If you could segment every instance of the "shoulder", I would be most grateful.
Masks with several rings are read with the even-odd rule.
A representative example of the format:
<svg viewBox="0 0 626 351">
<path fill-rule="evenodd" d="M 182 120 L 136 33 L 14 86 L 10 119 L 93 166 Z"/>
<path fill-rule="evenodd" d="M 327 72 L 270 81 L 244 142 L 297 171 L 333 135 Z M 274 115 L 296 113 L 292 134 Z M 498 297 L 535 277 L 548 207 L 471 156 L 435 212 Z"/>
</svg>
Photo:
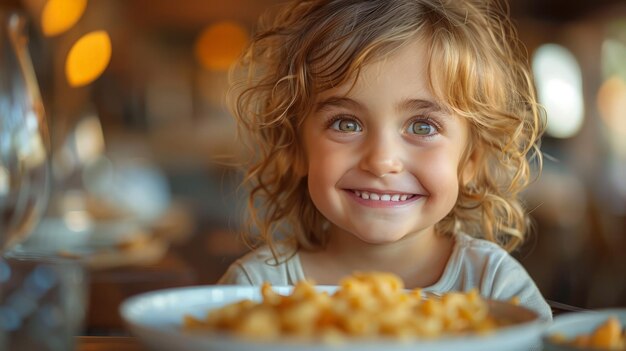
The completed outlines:
<svg viewBox="0 0 626 351">
<path fill-rule="evenodd" d="M 464 289 L 481 285 L 481 293 L 491 283 L 494 276 L 503 266 L 509 266 L 518 264 L 512 256 L 498 244 L 482 239 L 475 238 L 463 233 L 459 233 L 454 236 L 455 240 L 455 245 L 453 251 L 446 268 L 445 275 L 448 279 L 448 284 L 454 284 L 463 281 L 469 285 L 461 287 Z"/>
<path fill-rule="evenodd" d="M 499 244 L 482 239 L 475 238 L 462 233 L 456 235 L 455 253 L 453 255 L 453 259 L 458 261 L 459 265 L 477 272 L 481 272 L 484 276 L 493 278 L 514 273 L 517 275 L 527 275 L 526 271 L 520 263 L 504 249 Z"/>
<path fill-rule="evenodd" d="M 493 242 L 482 239 L 476 238 L 464 233 L 455 234 L 455 252 L 457 257 L 462 259 L 471 260 L 477 262 L 488 263 L 492 264 L 503 260 L 506 261 L 510 258 L 512 259 L 508 252 L 499 245 Z"/>
<path fill-rule="evenodd" d="M 465 233 L 458 233 L 454 236 L 456 245 L 467 248 L 471 248 L 493 250 L 504 250 L 497 244 L 493 242 L 471 236 Z"/>
<path fill-rule="evenodd" d="M 267 245 L 263 245 L 251 251 L 240 258 L 236 261 L 245 265 L 254 265 L 260 263 L 264 263 L 266 262 L 271 263 L 274 259 L 271 249 Z"/>
<path fill-rule="evenodd" d="M 296 255 L 283 255 L 277 260 L 274 256 L 271 249 L 266 245 L 258 248 L 248 253 L 231 264 L 225 273 L 218 282 L 218 284 L 251 285 L 260 285 L 266 281 L 273 285 L 290 285 L 294 270 L 299 262 Z"/>
<path fill-rule="evenodd" d="M 512 256 L 505 250 L 497 244 L 489 241 L 472 237 L 466 234 L 457 234 L 456 239 L 455 251 L 449 264 L 451 271 L 455 271 L 457 284 L 460 281 L 464 282 L 463 290 L 470 288 L 478 288 L 482 295 L 493 299 L 508 300 L 514 297 L 519 298 L 522 304 L 536 311 L 545 319 L 551 319 L 550 309 L 533 280 L 521 263 Z"/>
</svg>

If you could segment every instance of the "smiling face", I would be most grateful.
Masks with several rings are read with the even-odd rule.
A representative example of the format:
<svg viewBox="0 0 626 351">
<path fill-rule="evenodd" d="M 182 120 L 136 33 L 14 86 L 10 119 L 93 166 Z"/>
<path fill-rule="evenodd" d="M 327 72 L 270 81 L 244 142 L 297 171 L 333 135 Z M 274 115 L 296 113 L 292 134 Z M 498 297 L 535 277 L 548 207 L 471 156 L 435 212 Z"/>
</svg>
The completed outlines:
<svg viewBox="0 0 626 351">
<path fill-rule="evenodd" d="M 307 161 L 308 189 L 314 205 L 330 222 L 330 235 L 350 234 L 367 243 L 379 244 L 394 242 L 407 236 L 422 233 L 434 233 L 434 225 L 446 216 L 455 205 L 459 189 L 458 170 L 459 162 L 468 143 L 468 126 L 466 121 L 448 112 L 435 98 L 429 88 L 428 63 L 425 48 L 417 39 L 401 48 L 388 58 L 366 65 L 353 87 L 351 82 L 323 92 L 318 97 L 312 113 L 305 119 L 302 132 Z"/>
</svg>

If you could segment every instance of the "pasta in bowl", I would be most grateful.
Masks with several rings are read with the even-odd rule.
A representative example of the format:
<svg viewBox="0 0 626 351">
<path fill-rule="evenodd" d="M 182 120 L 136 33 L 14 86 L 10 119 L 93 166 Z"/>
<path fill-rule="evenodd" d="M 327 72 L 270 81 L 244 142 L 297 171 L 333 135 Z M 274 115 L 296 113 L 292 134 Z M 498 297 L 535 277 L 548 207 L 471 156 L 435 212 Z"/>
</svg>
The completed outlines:
<svg viewBox="0 0 626 351">
<path fill-rule="evenodd" d="M 603 309 L 568 313 L 556 317 L 553 324 L 546 329 L 543 338 L 544 344 L 543 346 L 545 351 L 579 351 L 590 350 L 599 351 L 603 350 L 626 351 L 626 308 L 609 308 Z"/>
<path fill-rule="evenodd" d="M 181 350 L 198 351 L 221 350 L 293 350 L 296 345 L 298 350 L 462 350 L 528 350 L 540 344 L 540 336 L 544 326 L 535 313 L 509 302 L 482 300 L 476 292 L 435 294 L 403 289 L 401 281 L 393 276 L 381 273 L 350 276 L 338 286 L 317 286 L 303 281 L 294 287 L 275 287 L 203 286 L 156 291 L 132 297 L 122 304 L 121 313 L 133 333 L 152 350 Z"/>
</svg>

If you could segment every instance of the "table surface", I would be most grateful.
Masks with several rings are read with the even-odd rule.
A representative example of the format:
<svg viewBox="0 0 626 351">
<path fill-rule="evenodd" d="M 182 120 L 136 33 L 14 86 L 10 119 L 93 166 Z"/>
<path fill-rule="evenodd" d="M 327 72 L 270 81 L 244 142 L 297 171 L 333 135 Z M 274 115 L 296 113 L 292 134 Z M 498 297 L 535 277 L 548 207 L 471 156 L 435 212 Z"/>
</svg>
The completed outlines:
<svg viewBox="0 0 626 351">
<path fill-rule="evenodd" d="M 79 336 L 76 340 L 76 351 L 149 351 L 144 347 L 143 347 L 135 337 L 105 336 Z"/>
<path fill-rule="evenodd" d="M 89 303 L 87 309 L 84 334 L 76 337 L 75 351 L 148 351 L 135 336 L 119 336 L 128 334 L 119 312 L 119 305 L 127 298 L 134 295 L 149 291 L 198 284 L 192 268 L 183 258 L 169 251 L 163 258 L 150 264 L 120 267 L 90 271 Z"/>
<path fill-rule="evenodd" d="M 106 269 L 91 272 L 90 277 L 89 295 L 85 325 L 86 329 L 84 335 L 124 335 L 125 325 L 119 313 L 119 306 L 126 299 L 134 295 L 155 290 L 193 285 L 198 283 L 194 276 L 192 267 L 177 255 L 168 253 L 164 258 L 149 265 L 120 267 L 112 269 Z"/>
</svg>

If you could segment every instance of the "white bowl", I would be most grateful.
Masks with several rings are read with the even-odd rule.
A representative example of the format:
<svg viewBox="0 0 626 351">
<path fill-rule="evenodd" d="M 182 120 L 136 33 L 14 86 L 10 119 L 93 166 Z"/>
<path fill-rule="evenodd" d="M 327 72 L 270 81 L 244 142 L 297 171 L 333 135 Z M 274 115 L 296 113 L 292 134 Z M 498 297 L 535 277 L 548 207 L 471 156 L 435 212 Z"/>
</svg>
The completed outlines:
<svg viewBox="0 0 626 351">
<path fill-rule="evenodd" d="M 570 351 L 593 350 L 591 349 L 584 349 L 551 342 L 550 337 L 556 334 L 562 335 L 569 340 L 579 335 L 592 333 L 598 326 L 607 320 L 610 316 L 614 316 L 618 318 L 622 326 L 626 325 L 626 308 L 615 308 L 613 309 L 606 309 L 567 313 L 556 317 L 552 325 L 547 328 L 543 336 L 544 351 Z"/>
<path fill-rule="evenodd" d="M 534 313 L 523 308 L 500 302 L 493 303 L 503 308 L 502 312 L 524 321 L 514 325 L 502 328 L 488 335 L 452 336 L 426 341 L 405 342 L 381 341 L 346 342 L 339 345 L 328 345 L 314 342 L 293 344 L 288 342 L 252 343 L 218 334 L 210 334 L 184 333 L 182 327 L 183 315 L 190 314 L 198 318 L 204 318 L 207 311 L 243 299 L 260 300 L 259 287 L 227 286 L 197 286 L 154 291 L 134 296 L 124 301 L 120 307 L 121 315 L 131 331 L 135 335 L 149 348 L 156 351 L 176 350 L 183 351 L 229 351 L 239 350 L 262 351 L 332 351 L 336 350 L 353 351 L 381 350 L 390 351 L 450 351 L 489 351 L 537 350 L 541 343 L 540 336 L 546 324 L 538 319 Z M 289 294 L 291 287 L 273 287 L 279 294 Z M 336 287 L 322 287 L 317 288 L 326 291 L 334 291 Z"/>
</svg>

